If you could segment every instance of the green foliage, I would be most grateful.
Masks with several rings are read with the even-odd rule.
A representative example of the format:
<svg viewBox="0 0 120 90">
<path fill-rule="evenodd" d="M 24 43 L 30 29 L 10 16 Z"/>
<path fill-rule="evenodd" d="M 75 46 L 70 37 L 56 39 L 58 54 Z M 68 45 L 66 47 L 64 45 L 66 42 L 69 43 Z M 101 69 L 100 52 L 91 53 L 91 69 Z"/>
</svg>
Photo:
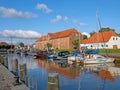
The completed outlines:
<svg viewBox="0 0 120 90">
<path fill-rule="evenodd" d="M 104 28 L 104 27 L 100 29 L 99 32 L 105 32 L 111 30 L 115 32 L 115 30 L 111 28 L 108 27 Z"/>
<path fill-rule="evenodd" d="M 99 53 L 120 53 L 120 49 L 99 49 Z"/>
<path fill-rule="evenodd" d="M 94 31 L 90 33 L 90 37 L 91 36 L 95 33 L 97 32 Z"/>
<path fill-rule="evenodd" d="M 0 49 L 7 49 L 14 48 L 14 45 L 0 45 Z"/>
<path fill-rule="evenodd" d="M 87 39 L 88 38 L 87 35 L 83 35 L 83 39 Z"/>
<path fill-rule="evenodd" d="M 79 43 L 80 45 L 79 40 L 80 39 L 77 39 L 72 42 L 72 43 L 75 48 L 79 48 Z"/>
<path fill-rule="evenodd" d="M 51 49 L 52 48 L 52 44 L 51 43 L 47 43 L 46 45 L 47 49 Z"/>
<path fill-rule="evenodd" d="M 20 47 L 24 47 L 24 43 L 22 42 L 20 42 L 19 45 Z"/>
<path fill-rule="evenodd" d="M 57 49 L 53 51 L 57 52 L 66 51 L 70 52 L 74 52 L 76 50 L 74 49 L 63 49 L 65 50 L 61 49 Z"/>
<path fill-rule="evenodd" d="M 118 35 L 120 38 L 120 33 Z"/>
</svg>

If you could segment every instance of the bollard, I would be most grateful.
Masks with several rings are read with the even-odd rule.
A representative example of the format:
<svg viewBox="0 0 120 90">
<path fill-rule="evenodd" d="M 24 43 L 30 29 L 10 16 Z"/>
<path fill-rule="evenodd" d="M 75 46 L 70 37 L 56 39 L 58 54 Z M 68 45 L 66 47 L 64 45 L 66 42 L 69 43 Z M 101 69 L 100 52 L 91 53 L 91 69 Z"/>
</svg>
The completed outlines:
<svg viewBox="0 0 120 90">
<path fill-rule="evenodd" d="M 3 63 L 4 61 L 4 65 L 8 70 L 8 60 L 6 56 L 5 56 L 3 60 L 4 60 Z"/>
<path fill-rule="evenodd" d="M 18 76 L 18 61 L 19 60 L 15 59 L 13 60 L 12 61 L 12 71 L 14 75 Z"/>
<path fill-rule="evenodd" d="M 59 81 L 58 74 L 56 73 L 48 73 L 48 90 L 59 90 Z"/>
<path fill-rule="evenodd" d="M 4 64 L 4 60 L 3 62 L 4 59 L 4 56 L 0 56 L 0 63 L 3 64 Z"/>
<path fill-rule="evenodd" d="M 20 80 L 24 82 L 25 84 L 26 78 L 26 64 L 20 64 Z"/>
</svg>

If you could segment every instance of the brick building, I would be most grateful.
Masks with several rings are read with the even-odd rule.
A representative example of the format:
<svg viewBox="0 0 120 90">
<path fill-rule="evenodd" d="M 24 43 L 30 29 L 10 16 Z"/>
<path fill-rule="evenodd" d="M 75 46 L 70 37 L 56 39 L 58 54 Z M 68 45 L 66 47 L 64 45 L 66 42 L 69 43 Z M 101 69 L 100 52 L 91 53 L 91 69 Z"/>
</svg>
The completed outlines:
<svg viewBox="0 0 120 90">
<path fill-rule="evenodd" d="M 74 46 L 73 46 L 72 42 L 77 39 L 79 39 L 79 36 L 81 41 L 82 36 L 76 29 L 72 28 L 71 29 L 65 30 L 59 32 L 53 33 L 49 33 L 46 35 L 40 37 L 36 42 L 36 48 L 39 49 L 43 50 L 46 49 L 46 44 L 48 43 L 52 44 L 52 49 L 73 49 Z"/>
</svg>

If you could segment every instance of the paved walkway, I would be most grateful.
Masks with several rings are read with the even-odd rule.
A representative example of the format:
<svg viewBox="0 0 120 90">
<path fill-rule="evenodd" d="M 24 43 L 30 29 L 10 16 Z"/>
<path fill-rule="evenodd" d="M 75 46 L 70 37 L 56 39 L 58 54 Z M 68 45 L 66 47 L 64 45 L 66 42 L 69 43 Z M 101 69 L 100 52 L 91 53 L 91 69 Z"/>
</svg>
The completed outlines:
<svg viewBox="0 0 120 90">
<path fill-rule="evenodd" d="M 18 84 L 20 85 L 16 84 L 16 81 L 13 74 L 10 72 L 9 72 L 7 68 L 5 68 L 0 62 L 0 90 L 29 90 L 29 89 L 24 83 Z"/>
</svg>

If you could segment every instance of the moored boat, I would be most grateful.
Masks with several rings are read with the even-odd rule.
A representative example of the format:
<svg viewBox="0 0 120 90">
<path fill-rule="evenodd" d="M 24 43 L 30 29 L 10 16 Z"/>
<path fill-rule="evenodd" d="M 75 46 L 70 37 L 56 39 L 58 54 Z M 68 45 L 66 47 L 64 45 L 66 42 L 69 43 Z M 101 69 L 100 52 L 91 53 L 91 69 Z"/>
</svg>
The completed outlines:
<svg viewBox="0 0 120 90">
<path fill-rule="evenodd" d="M 77 57 L 79 56 L 75 57 L 68 57 L 68 63 L 71 64 L 75 62 L 78 63 L 91 64 L 104 63 L 110 63 L 114 62 L 114 58 L 106 57 L 103 56 L 98 54 L 90 54 L 84 57 L 84 58 L 81 56 Z"/>
</svg>

